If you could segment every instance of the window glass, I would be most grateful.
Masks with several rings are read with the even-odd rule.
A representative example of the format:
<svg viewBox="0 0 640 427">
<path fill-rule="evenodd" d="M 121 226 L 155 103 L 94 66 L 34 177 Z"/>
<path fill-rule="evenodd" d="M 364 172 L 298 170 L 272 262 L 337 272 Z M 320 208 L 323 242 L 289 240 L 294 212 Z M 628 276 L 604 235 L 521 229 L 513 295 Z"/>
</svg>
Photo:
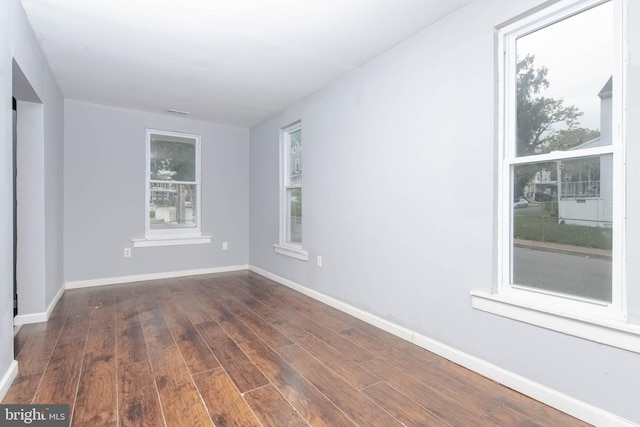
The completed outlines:
<svg viewBox="0 0 640 427">
<path fill-rule="evenodd" d="M 523 30 L 516 37 L 509 57 L 512 87 L 508 92 L 515 100 L 507 114 L 511 119 L 507 141 L 510 147 L 504 171 L 509 174 L 508 202 L 513 204 L 510 210 L 510 260 L 509 283 L 512 287 L 607 303 L 613 302 L 612 255 L 614 223 L 613 175 L 614 163 L 612 130 L 613 122 L 613 3 L 607 2 L 569 16 L 563 16 L 531 31 Z M 538 162 L 536 156 L 545 156 Z"/>
<path fill-rule="evenodd" d="M 575 150 L 611 144 L 611 121 L 613 57 L 613 3 L 608 2 L 518 38 L 516 42 L 516 108 L 517 112 L 516 147 L 517 157 L 560 151 Z"/>
<path fill-rule="evenodd" d="M 199 215 L 199 159 L 200 139 L 199 135 L 180 134 L 173 132 L 147 130 L 147 148 L 148 152 L 147 177 L 147 210 L 146 226 L 147 233 L 154 235 L 165 234 L 178 234 L 186 232 L 196 234 L 200 232 Z"/>
<path fill-rule="evenodd" d="M 195 181 L 195 174 L 196 154 L 195 141 L 191 139 L 172 136 L 160 135 L 152 135 L 150 146 L 150 164 L 151 180 L 158 180 L 187 181 Z"/>
<path fill-rule="evenodd" d="M 302 214 L 301 210 L 302 200 L 302 188 L 293 188 L 288 190 L 287 191 L 287 241 L 302 244 Z"/>
<path fill-rule="evenodd" d="M 301 185 L 302 170 L 301 166 L 302 150 L 301 130 L 299 129 L 289 134 L 289 163 L 290 167 L 289 174 L 289 185 Z"/>
<path fill-rule="evenodd" d="M 283 155 L 282 164 L 283 183 L 284 183 L 283 189 L 281 213 L 281 243 L 290 244 L 301 245 L 302 241 L 302 132 L 300 123 L 295 124 L 283 129 L 282 151 Z"/>
<path fill-rule="evenodd" d="M 612 275 L 612 174 L 611 155 L 599 156 L 514 166 L 514 182 L 527 182 L 519 196 L 514 198 L 512 214 L 513 223 L 512 258 L 512 284 L 611 303 Z"/>
<path fill-rule="evenodd" d="M 151 182 L 150 187 L 151 202 L 149 206 L 150 222 L 150 228 L 154 229 L 158 229 L 178 227 L 196 227 L 197 223 L 196 212 L 197 214 L 196 186 L 191 184 L 176 184 Z"/>
</svg>

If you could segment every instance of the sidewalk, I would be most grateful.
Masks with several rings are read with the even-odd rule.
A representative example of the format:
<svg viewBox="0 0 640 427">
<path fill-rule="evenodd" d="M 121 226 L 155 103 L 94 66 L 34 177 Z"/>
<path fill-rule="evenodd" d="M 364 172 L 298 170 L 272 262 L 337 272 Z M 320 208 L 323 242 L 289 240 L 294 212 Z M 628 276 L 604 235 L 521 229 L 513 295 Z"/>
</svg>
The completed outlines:
<svg viewBox="0 0 640 427">
<path fill-rule="evenodd" d="M 611 261 L 611 250 L 570 245 L 549 242 L 525 240 L 521 239 L 514 239 L 514 246 L 516 247 L 564 254 L 580 256 Z"/>
</svg>

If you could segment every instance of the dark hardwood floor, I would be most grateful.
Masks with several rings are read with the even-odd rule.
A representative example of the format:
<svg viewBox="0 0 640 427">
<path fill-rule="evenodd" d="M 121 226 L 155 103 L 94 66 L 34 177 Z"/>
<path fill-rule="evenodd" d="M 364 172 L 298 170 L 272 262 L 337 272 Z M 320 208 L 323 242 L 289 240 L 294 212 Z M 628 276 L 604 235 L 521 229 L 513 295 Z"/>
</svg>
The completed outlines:
<svg viewBox="0 0 640 427">
<path fill-rule="evenodd" d="M 14 339 L 20 372 L 2 403 L 58 403 L 71 405 L 73 426 L 348 426 L 584 426 L 588 425 L 343 313 L 251 272 L 241 272 L 72 290 L 65 291 L 48 322 L 23 326 Z"/>
</svg>

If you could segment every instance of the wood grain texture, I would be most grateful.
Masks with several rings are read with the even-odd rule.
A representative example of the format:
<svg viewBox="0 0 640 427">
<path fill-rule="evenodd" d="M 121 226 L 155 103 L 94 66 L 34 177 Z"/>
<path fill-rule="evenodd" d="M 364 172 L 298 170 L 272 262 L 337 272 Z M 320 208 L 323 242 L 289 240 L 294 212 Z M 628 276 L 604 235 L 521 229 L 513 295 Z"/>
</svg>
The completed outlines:
<svg viewBox="0 0 640 427">
<path fill-rule="evenodd" d="M 401 339 L 256 274 L 244 271 L 65 291 L 47 323 L 23 326 L 14 339 L 19 372 L 2 403 L 61 403 L 71 405 L 72 426 L 147 426 L 151 427 L 196 426 L 395 426 L 554 426 L 583 427 L 588 425 Z"/>
<path fill-rule="evenodd" d="M 440 384 L 425 383 L 416 378 L 412 374 L 394 366 L 381 359 L 377 359 L 363 364 L 370 370 L 392 387 L 398 390 L 440 418 L 454 425 L 475 425 L 478 419 L 487 414 L 478 408 L 473 401 L 459 400 L 455 397 L 439 392 L 435 387 L 440 388 Z M 451 389 L 451 393 L 457 395 L 460 391 L 455 388 L 455 384 Z"/>
<path fill-rule="evenodd" d="M 82 350 L 79 345 L 67 344 L 57 346 L 49 364 L 43 376 L 31 403 L 38 404 L 49 404 L 49 403 L 74 405 L 75 401 L 75 395 L 77 388 L 77 380 L 82 367 Z"/>
<path fill-rule="evenodd" d="M 450 425 L 409 398 L 393 388 L 384 382 L 380 382 L 363 390 L 364 393 L 373 401 L 401 422 L 408 426 L 448 427 Z"/>
<path fill-rule="evenodd" d="M 124 298 L 116 300 L 116 322 L 117 352 L 118 364 L 123 365 L 139 362 L 147 359 L 147 350 L 135 300 L 129 293 L 125 293 Z"/>
<path fill-rule="evenodd" d="M 264 343 L 259 340 L 241 345 L 252 360 L 262 371 L 292 405 L 310 425 L 331 427 L 348 426 L 355 425 L 327 396 L 323 394 L 299 372 L 295 369 Z"/>
<path fill-rule="evenodd" d="M 273 386 L 268 385 L 247 393 L 244 397 L 250 405 L 255 408 L 257 415 L 264 427 L 308 427 L 308 425 Z"/>
<path fill-rule="evenodd" d="M 117 420 L 116 361 L 113 349 L 112 354 L 98 354 L 86 353 L 84 360 L 83 370 L 79 383 L 73 418 L 74 423 L 78 425 L 117 426 Z"/>
<path fill-rule="evenodd" d="M 241 393 L 257 388 L 261 387 L 268 384 L 268 380 L 263 374 L 232 339 L 227 335 L 217 323 L 211 322 L 207 322 L 202 324 L 196 325 L 199 331 L 233 382 Z"/>
<path fill-rule="evenodd" d="M 259 427 L 260 425 L 250 406 L 246 403 L 242 396 L 234 386 L 230 379 L 222 369 L 214 369 L 209 371 L 194 375 L 194 379 L 201 396 L 205 403 L 215 427 L 223 426 L 228 427 Z"/>
<path fill-rule="evenodd" d="M 382 427 L 386 426 L 401 425 L 399 421 L 395 419 L 373 402 L 308 353 L 294 343 L 293 345 L 281 348 L 279 352 L 294 368 L 300 372 L 320 391 L 327 396 L 351 419 L 360 425 L 377 426 Z"/>
<path fill-rule="evenodd" d="M 148 361 L 145 360 L 120 366 L 118 372 L 118 402 L 119 426 L 123 426 L 153 427 L 165 425 L 162 413 L 161 406 L 156 388 L 155 381 L 150 367 Z"/>
<path fill-rule="evenodd" d="M 304 331 L 284 319 L 273 324 L 291 338 L 294 342 L 312 354 L 331 369 L 356 388 L 360 389 L 371 385 L 379 381 L 379 378 L 326 343 L 313 335 Z"/>
<path fill-rule="evenodd" d="M 2 401 L 3 404 L 26 404 L 31 403 L 42 377 L 42 373 L 24 376 L 17 376 L 13 382 L 7 393 Z"/>
<path fill-rule="evenodd" d="M 183 358 L 185 363 L 192 374 L 207 371 L 221 366 L 195 327 L 184 313 L 179 312 L 168 315 L 165 315 L 170 330 Z"/>
<path fill-rule="evenodd" d="M 155 382 L 161 402 L 166 423 L 172 426 L 187 425 L 195 427 L 213 425 L 198 393 L 184 361 L 167 325 L 158 307 L 146 307 L 141 315 L 145 318 L 142 325 Z M 139 310 L 143 303 L 138 303 Z"/>
</svg>

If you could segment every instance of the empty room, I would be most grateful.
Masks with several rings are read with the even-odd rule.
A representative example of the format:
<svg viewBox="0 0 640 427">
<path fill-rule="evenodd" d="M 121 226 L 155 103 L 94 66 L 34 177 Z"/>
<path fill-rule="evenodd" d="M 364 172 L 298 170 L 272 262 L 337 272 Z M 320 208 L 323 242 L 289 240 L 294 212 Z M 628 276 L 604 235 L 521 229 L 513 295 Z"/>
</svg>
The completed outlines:
<svg viewBox="0 0 640 427">
<path fill-rule="evenodd" d="M 139 0 L 3 0 L 0 7 L 0 165 L 0 230 L 0 425 L 113 426 L 640 426 L 640 26 L 640 0 L 186 0 L 178 2 Z"/>
</svg>

